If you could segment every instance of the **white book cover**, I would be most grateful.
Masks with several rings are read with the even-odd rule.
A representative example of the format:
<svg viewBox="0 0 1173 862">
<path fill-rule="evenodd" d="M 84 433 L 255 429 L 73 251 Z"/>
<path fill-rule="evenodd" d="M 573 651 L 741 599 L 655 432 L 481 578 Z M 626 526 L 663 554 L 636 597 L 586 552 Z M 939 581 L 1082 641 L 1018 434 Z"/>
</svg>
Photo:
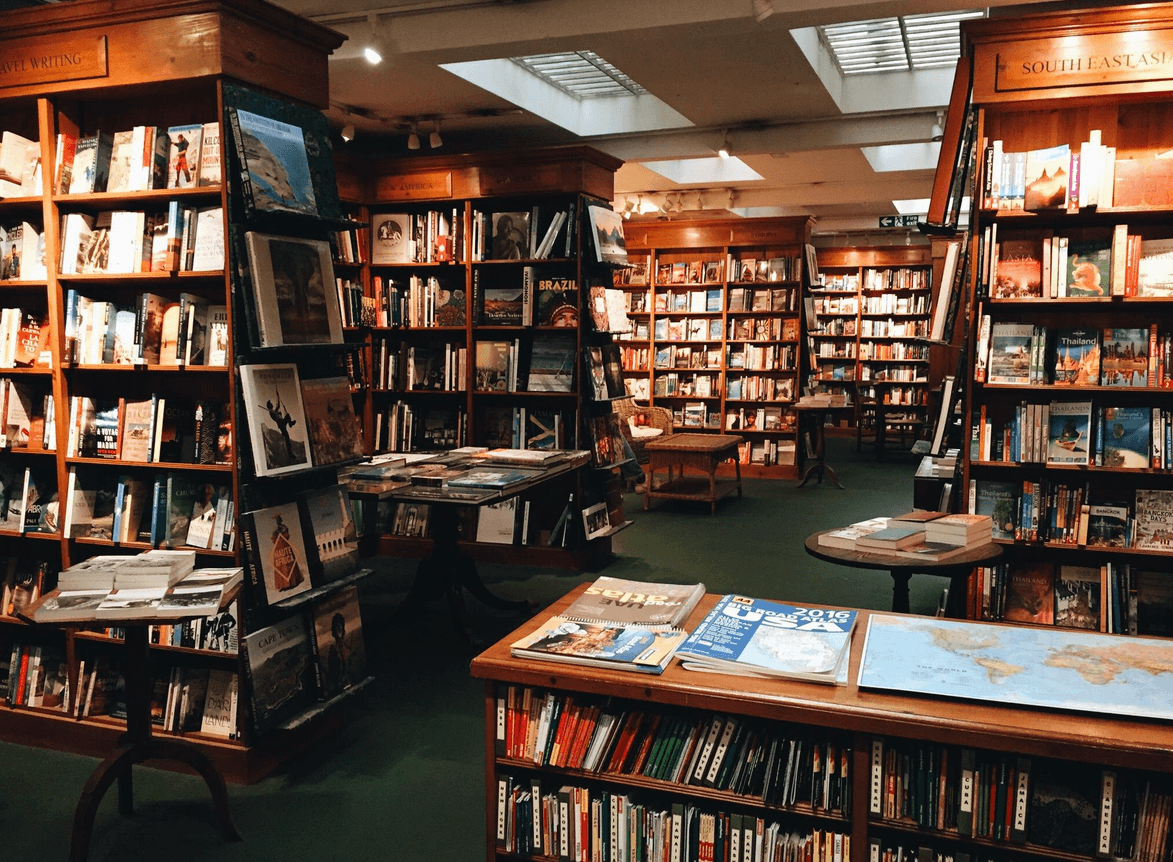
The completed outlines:
<svg viewBox="0 0 1173 862">
<path fill-rule="evenodd" d="M 212 207 L 199 210 L 195 220 L 195 235 L 193 259 L 191 269 L 195 271 L 216 271 L 224 269 L 224 228 L 222 207 Z"/>
<path fill-rule="evenodd" d="M 1173 297 L 1173 238 L 1151 239 L 1142 240 L 1140 257 L 1138 263 L 1137 296 Z"/>
</svg>

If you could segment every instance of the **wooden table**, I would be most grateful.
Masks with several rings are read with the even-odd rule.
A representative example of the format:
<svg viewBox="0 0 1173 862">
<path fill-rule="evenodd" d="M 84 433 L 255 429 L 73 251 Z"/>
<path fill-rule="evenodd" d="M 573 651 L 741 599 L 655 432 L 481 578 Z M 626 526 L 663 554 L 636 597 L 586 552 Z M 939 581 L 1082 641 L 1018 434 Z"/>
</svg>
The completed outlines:
<svg viewBox="0 0 1173 862">
<path fill-rule="evenodd" d="M 839 489 L 845 489 L 837 478 L 835 472 L 825 461 L 825 428 L 827 416 L 837 412 L 854 411 L 854 405 L 813 405 L 797 403 L 795 407 L 799 417 L 798 424 L 800 439 L 798 444 L 799 450 L 803 451 L 803 436 L 813 431 L 814 437 L 812 444 L 814 460 L 806 468 L 796 486 L 803 487 L 812 476 L 816 476 L 819 484 L 826 474 Z"/>
<path fill-rule="evenodd" d="M 966 552 L 942 561 L 916 560 L 887 554 L 820 545 L 819 536 L 831 530 L 825 530 L 809 535 L 804 542 L 806 551 L 815 558 L 855 568 L 889 571 L 893 580 L 892 612 L 909 613 L 909 582 L 912 574 L 917 573 L 950 578 L 949 600 L 946 610 L 948 616 L 959 616 L 964 606 L 967 583 L 973 568 L 995 564 L 1002 556 L 1002 546 L 992 542 L 974 547 Z"/>
<path fill-rule="evenodd" d="M 709 501 L 712 515 L 716 513 L 716 501 L 736 491 L 738 497 L 742 496 L 739 454 L 739 447 L 743 440 L 739 435 L 684 433 L 650 440 L 645 447 L 649 457 L 649 474 L 644 499 L 644 509 L 649 509 L 651 498 Z M 717 481 L 716 472 L 719 465 L 728 460 L 734 460 L 736 478 Z M 657 488 L 654 475 L 658 468 L 667 468 L 668 480 Z M 708 481 L 696 476 L 686 477 L 683 472 L 686 467 L 702 470 L 707 474 Z M 674 479 L 673 472 L 679 466 L 680 475 Z"/>
</svg>

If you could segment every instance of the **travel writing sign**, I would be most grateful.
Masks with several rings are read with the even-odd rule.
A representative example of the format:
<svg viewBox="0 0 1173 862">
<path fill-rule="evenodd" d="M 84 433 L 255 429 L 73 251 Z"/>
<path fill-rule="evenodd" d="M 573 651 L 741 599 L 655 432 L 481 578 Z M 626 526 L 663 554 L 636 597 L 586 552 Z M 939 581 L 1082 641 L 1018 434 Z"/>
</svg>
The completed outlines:
<svg viewBox="0 0 1173 862">
<path fill-rule="evenodd" d="M 51 41 L 37 40 L 14 41 L 4 44 L 0 50 L 0 90 L 47 83 L 103 77 L 108 76 L 107 36 L 99 36 Z"/>
<path fill-rule="evenodd" d="M 1000 92 L 1138 83 L 1173 79 L 1173 31 L 1158 30 L 1094 35 L 1028 42 L 1014 42 L 1000 46 L 997 55 L 996 91 Z"/>
</svg>

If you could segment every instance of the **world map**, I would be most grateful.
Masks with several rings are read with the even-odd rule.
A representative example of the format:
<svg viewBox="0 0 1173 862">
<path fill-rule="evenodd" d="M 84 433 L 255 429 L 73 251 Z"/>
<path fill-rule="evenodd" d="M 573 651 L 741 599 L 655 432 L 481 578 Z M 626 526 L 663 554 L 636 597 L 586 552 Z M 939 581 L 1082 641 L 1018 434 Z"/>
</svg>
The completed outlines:
<svg viewBox="0 0 1173 862">
<path fill-rule="evenodd" d="M 858 681 L 859 687 L 989 701 L 1008 704 L 1173 720 L 1173 642 L 1156 639 L 1127 637 L 1071 629 L 998 626 L 973 622 L 876 614 L 869 617 Z"/>
</svg>

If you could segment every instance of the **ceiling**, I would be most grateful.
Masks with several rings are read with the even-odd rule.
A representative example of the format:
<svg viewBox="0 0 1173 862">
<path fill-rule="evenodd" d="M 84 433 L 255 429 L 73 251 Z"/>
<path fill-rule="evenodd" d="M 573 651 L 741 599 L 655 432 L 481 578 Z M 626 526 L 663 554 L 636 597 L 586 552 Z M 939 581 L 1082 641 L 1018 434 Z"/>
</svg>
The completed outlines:
<svg viewBox="0 0 1173 862">
<path fill-rule="evenodd" d="M 805 29 L 822 24 L 976 7 L 965 0 L 773 0 L 773 15 L 755 20 L 763 0 L 320 0 L 279 0 L 279 5 L 327 25 L 350 37 L 330 60 L 331 122 L 335 130 L 350 122 L 357 128 L 354 140 L 335 145 L 365 153 L 426 155 L 433 117 L 439 117 L 443 152 L 470 152 L 585 143 L 625 160 L 616 177 L 616 209 L 642 196 L 648 208 L 680 193 L 683 212 L 646 214 L 645 218 L 688 218 L 812 214 L 824 239 L 863 231 L 874 235 L 871 244 L 904 237 L 879 230 L 879 216 L 897 214 L 892 200 L 928 197 L 937 147 L 928 140 L 948 97 L 953 69 L 916 73 L 900 72 L 842 78 Z M 634 79 L 665 105 L 657 110 L 675 118 L 676 128 L 647 129 L 657 109 L 637 103 L 631 110 L 632 131 L 607 134 L 574 131 L 538 116 L 543 97 L 540 90 L 519 101 L 499 96 L 440 65 L 590 49 Z M 673 182 L 645 166 L 650 160 L 714 158 L 728 130 L 732 151 L 762 179 Z M 389 51 L 385 62 L 373 67 L 361 57 L 361 46 L 371 38 L 371 12 Z M 877 170 L 863 148 L 913 144 L 896 156 L 894 170 Z M 423 149 L 407 150 L 409 123 L 417 121 Z M 1007 3 L 989 14 L 1010 14 Z"/>
</svg>

